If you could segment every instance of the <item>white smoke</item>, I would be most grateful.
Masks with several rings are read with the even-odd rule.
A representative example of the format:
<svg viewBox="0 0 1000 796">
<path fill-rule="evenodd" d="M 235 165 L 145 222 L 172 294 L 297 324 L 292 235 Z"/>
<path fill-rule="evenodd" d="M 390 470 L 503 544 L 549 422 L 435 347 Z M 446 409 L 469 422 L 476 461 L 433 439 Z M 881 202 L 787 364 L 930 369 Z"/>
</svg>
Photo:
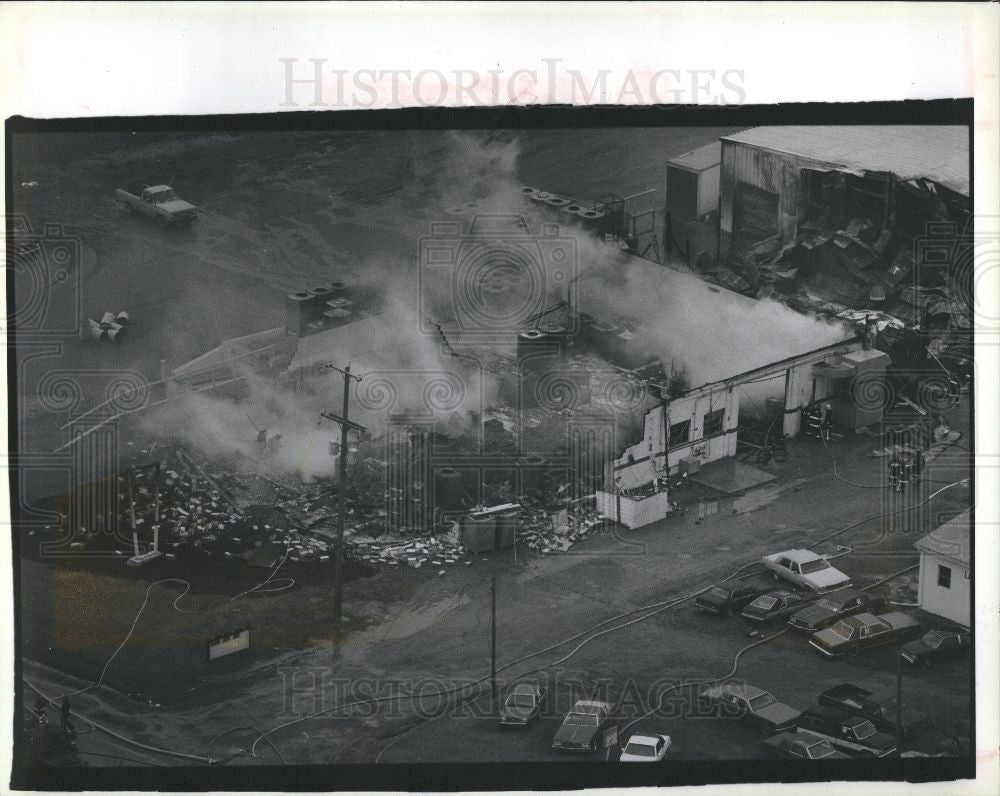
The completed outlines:
<svg viewBox="0 0 1000 796">
<path fill-rule="evenodd" d="M 373 243 L 370 256 L 360 266 L 364 287 L 376 288 L 384 294 L 384 311 L 377 321 L 338 328 L 328 354 L 341 367 L 350 359 L 353 372 L 374 380 L 378 374 L 387 374 L 398 396 L 392 407 L 373 409 L 360 398 L 364 383 L 356 389 L 351 418 L 380 432 L 388 412 L 431 412 L 437 421 L 462 422 L 496 400 L 497 382 L 491 377 L 478 384 L 476 374 L 455 360 L 421 315 L 419 241 L 434 220 L 470 222 L 476 213 L 523 215 L 534 232 L 545 224 L 559 223 L 561 235 L 575 239 L 581 310 L 605 319 L 628 318 L 645 354 L 685 368 L 693 387 L 844 339 L 846 328 L 800 314 L 773 300 L 755 301 L 650 261 L 624 255 L 613 245 L 601 241 L 570 216 L 524 199 L 518 174 L 518 141 L 469 133 L 451 133 L 426 144 L 418 142 L 410 159 L 413 183 L 385 201 L 379 216 L 393 226 L 393 236 Z M 248 397 L 238 401 L 193 394 L 148 414 L 146 422 L 151 431 L 173 433 L 209 457 L 238 454 L 252 460 L 258 457 L 255 425 L 281 437 L 280 447 L 270 455 L 271 466 L 307 479 L 332 475 L 334 468 L 328 442 L 340 436 L 334 423 L 318 421 L 321 410 L 341 411 L 342 380 L 332 371 L 298 392 L 248 372 L 244 374 Z M 441 371 L 455 373 L 464 386 L 456 400 L 446 394 L 438 409 L 428 405 L 426 386 Z M 447 286 L 430 303 L 446 309 L 454 300 L 454 286 Z M 400 251 L 388 242 L 400 240 L 400 232 L 409 244 Z M 474 202 L 463 216 L 446 212 Z M 760 401 L 771 388 L 765 385 L 754 392 Z M 463 351 L 488 355 L 489 351 L 465 347 Z M 563 286 L 551 294 L 566 297 Z M 510 329 L 511 338 L 522 329 Z"/>
</svg>

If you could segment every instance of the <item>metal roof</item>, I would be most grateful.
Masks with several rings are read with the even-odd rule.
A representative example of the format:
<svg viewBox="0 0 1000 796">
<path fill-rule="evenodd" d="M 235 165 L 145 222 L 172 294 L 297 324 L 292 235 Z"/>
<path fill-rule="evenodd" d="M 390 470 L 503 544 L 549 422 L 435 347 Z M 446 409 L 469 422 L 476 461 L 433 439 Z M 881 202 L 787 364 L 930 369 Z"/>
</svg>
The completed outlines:
<svg viewBox="0 0 1000 796">
<path fill-rule="evenodd" d="M 928 179 L 969 197 L 969 129 L 963 126 L 909 125 L 844 125 L 840 126 L 787 126 L 751 128 L 721 139 L 809 159 L 848 171 L 878 171 L 891 172 L 901 179 Z"/>
<path fill-rule="evenodd" d="M 971 562 L 971 510 L 966 510 L 922 538 L 915 543 L 915 547 L 923 552 L 940 555 L 967 565 Z"/>
<path fill-rule="evenodd" d="M 695 172 L 700 172 L 719 165 L 721 161 L 721 140 L 717 140 L 706 145 L 691 151 L 674 156 L 667 161 L 668 165 Z"/>
</svg>

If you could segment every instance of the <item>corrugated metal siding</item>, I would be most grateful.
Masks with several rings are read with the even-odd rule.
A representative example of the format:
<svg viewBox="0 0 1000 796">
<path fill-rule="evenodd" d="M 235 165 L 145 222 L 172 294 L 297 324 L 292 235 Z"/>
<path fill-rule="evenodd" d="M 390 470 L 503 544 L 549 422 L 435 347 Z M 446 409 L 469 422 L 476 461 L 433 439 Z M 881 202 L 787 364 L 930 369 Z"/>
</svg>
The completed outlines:
<svg viewBox="0 0 1000 796">
<path fill-rule="evenodd" d="M 799 173 L 802 168 L 817 168 L 822 166 L 814 161 L 789 155 L 782 155 L 723 139 L 723 154 L 721 176 L 721 191 L 722 213 L 720 222 L 723 232 L 733 234 L 734 199 L 737 184 L 741 182 L 776 194 L 779 198 L 778 211 L 778 228 L 783 245 L 796 235 L 799 200 Z"/>
</svg>

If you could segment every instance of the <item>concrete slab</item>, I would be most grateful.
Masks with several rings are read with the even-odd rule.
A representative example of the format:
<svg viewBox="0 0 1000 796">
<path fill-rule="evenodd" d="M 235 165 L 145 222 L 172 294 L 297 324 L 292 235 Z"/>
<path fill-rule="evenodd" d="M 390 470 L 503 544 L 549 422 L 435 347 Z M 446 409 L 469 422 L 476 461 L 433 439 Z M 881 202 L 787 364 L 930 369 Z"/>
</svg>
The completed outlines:
<svg viewBox="0 0 1000 796">
<path fill-rule="evenodd" d="M 778 476 L 738 461 L 732 458 L 728 458 L 703 466 L 698 473 L 688 477 L 691 481 L 728 494 L 738 493 L 762 484 L 775 480 Z"/>
</svg>

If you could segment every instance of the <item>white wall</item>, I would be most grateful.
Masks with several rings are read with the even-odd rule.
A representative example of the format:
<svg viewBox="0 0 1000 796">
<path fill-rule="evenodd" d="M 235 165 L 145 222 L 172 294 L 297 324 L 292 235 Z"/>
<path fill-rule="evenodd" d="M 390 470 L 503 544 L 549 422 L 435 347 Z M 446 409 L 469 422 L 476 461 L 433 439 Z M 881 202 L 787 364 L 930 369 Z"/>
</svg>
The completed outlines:
<svg viewBox="0 0 1000 796">
<path fill-rule="evenodd" d="M 950 619 L 966 627 L 970 624 L 970 581 L 968 577 L 969 567 L 944 557 L 921 552 L 918 602 L 923 609 L 929 612 Z M 950 589 L 938 586 L 939 565 L 951 568 L 951 576 Z"/>
<path fill-rule="evenodd" d="M 649 483 L 653 473 L 662 477 L 668 473 L 676 473 L 683 459 L 694 458 L 705 464 L 734 454 L 736 447 L 736 429 L 739 418 L 739 392 L 731 386 L 720 384 L 711 389 L 684 396 L 652 409 L 645 415 L 643 439 L 625 450 L 623 454 L 615 463 L 615 474 L 627 488 Z M 690 422 L 689 442 L 667 450 L 669 426 L 686 420 Z M 707 413 L 724 409 L 723 432 L 708 438 L 704 437 L 704 418 Z M 630 454 L 634 462 L 629 462 Z"/>
</svg>

